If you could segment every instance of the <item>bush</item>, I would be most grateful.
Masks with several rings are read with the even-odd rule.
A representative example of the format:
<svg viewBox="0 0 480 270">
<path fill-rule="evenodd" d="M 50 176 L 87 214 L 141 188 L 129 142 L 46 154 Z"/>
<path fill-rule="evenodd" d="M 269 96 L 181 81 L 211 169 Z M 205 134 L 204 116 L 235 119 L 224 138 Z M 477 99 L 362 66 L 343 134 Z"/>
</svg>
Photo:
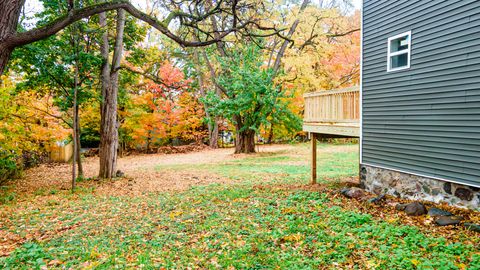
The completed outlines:
<svg viewBox="0 0 480 270">
<path fill-rule="evenodd" d="M 21 161 L 22 166 L 21 169 L 33 168 L 43 163 L 45 163 L 49 161 L 49 155 L 45 150 L 39 151 L 41 150 L 32 150 L 30 151 L 23 151 Z"/>
<path fill-rule="evenodd" d="M 8 151 L 1 151 L 0 149 L 0 183 L 2 183 L 8 179 L 15 177 L 17 177 L 20 173 L 22 169 L 19 165 L 17 161 L 18 161 L 18 157 L 12 153 Z"/>
</svg>

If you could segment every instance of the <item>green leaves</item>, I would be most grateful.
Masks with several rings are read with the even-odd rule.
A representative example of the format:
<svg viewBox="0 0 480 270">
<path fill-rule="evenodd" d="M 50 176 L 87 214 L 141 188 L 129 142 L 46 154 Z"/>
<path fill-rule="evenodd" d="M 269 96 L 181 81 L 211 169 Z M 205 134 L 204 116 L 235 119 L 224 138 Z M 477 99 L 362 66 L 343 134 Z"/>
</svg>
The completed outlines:
<svg viewBox="0 0 480 270">
<path fill-rule="evenodd" d="M 218 96 L 214 91 L 210 91 L 202 101 L 207 104 L 209 111 L 212 115 L 217 115 L 229 119 L 232 123 L 241 125 L 239 132 L 250 130 L 258 132 L 261 125 L 269 125 L 274 118 L 277 122 L 289 123 L 292 126 L 299 127 L 300 119 L 290 112 L 285 92 L 282 87 L 274 83 L 275 75 L 272 69 L 264 66 L 262 51 L 256 45 L 251 45 L 243 48 L 233 49 L 227 57 L 217 57 L 222 71 L 218 78 L 218 83 L 224 91 L 223 96 Z"/>
</svg>

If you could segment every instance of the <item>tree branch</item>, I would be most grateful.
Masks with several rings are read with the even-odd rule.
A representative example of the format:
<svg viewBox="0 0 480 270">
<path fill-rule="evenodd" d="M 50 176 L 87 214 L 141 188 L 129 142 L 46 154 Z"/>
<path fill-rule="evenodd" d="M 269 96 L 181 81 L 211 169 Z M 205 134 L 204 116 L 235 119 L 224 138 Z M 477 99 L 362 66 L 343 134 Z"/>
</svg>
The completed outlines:
<svg viewBox="0 0 480 270">
<path fill-rule="evenodd" d="M 343 33 L 335 33 L 327 34 L 327 37 L 330 38 L 335 37 L 339 37 L 346 36 L 355 32 L 360 31 L 360 29 L 358 28 L 354 29 L 353 29 Z"/>
<path fill-rule="evenodd" d="M 183 47 L 197 47 L 210 45 L 218 42 L 231 33 L 246 27 L 251 22 L 246 22 L 231 28 L 221 33 L 213 39 L 204 41 L 187 41 L 176 35 L 168 29 L 167 23 L 173 18 L 178 17 L 188 17 L 197 20 L 201 20 L 219 11 L 218 5 L 208 12 L 200 16 L 195 16 L 181 12 L 175 11 L 173 15 L 167 17 L 166 21 L 162 22 L 151 16 L 150 16 L 135 8 L 132 4 L 125 0 L 117 0 L 117 1 L 102 3 L 78 9 L 72 9 L 66 14 L 43 26 L 26 32 L 18 33 L 4 41 L 6 47 L 13 48 L 31 43 L 48 37 L 55 34 L 67 26 L 81 19 L 107 11 L 119 9 L 124 9 L 133 16 L 147 23 Z"/>
<path fill-rule="evenodd" d="M 281 62 L 281 58 L 282 58 L 285 52 L 288 45 L 291 41 L 290 41 L 300 21 L 300 18 L 299 18 L 310 2 L 310 0 L 304 0 L 300 8 L 299 13 L 297 18 L 292 25 L 287 35 L 288 39 L 285 39 L 276 56 L 276 57 L 273 68 L 275 74 L 277 73 L 280 67 Z"/>
</svg>

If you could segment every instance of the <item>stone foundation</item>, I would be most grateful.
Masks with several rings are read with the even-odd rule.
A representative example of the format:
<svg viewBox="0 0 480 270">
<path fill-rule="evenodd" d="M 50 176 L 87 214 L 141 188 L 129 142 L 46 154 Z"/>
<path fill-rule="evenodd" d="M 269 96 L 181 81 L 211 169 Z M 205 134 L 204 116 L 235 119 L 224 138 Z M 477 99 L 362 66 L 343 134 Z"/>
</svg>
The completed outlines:
<svg viewBox="0 0 480 270">
<path fill-rule="evenodd" d="M 362 187 L 371 192 L 378 194 L 387 194 L 402 198 L 417 200 L 424 200 L 431 201 L 436 203 L 445 202 L 459 207 L 480 210 L 480 188 L 471 187 L 467 186 L 419 176 L 399 172 L 365 165 L 361 165 L 360 178 Z"/>
</svg>

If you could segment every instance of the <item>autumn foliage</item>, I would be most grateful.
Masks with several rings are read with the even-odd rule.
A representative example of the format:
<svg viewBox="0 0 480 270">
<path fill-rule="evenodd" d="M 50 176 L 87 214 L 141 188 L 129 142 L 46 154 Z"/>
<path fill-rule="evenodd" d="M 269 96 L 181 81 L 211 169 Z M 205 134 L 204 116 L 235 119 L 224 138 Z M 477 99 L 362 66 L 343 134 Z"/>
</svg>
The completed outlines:
<svg viewBox="0 0 480 270">
<path fill-rule="evenodd" d="M 167 60 L 160 67 L 157 75 L 158 79 L 162 83 L 157 83 L 147 79 L 139 84 L 139 91 L 131 96 L 131 105 L 127 113 L 128 118 L 125 124 L 125 128 L 131 132 L 132 143 L 129 145 L 134 148 L 145 149 L 150 152 L 153 146 L 160 146 L 172 142 L 176 140 L 184 142 L 200 142 L 207 135 L 203 123 L 204 111 L 195 94 L 190 88 L 191 80 L 186 79 L 182 71 L 174 66 Z"/>
<path fill-rule="evenodd" d="M 60 110 L 54 105 L 52 97 L 46 94 L 43 95 L 32 91 L 18 92 L 7 82 L 4 81 L 4 86 L 0 88 L 1 95 L 0 96 L 0 182 L 17 173 L 24 167 L 37 164 L 37 159 L 55 142 L 68 138 L 70 131 L 63 121 L 62 123 Z"/>
</svg>

